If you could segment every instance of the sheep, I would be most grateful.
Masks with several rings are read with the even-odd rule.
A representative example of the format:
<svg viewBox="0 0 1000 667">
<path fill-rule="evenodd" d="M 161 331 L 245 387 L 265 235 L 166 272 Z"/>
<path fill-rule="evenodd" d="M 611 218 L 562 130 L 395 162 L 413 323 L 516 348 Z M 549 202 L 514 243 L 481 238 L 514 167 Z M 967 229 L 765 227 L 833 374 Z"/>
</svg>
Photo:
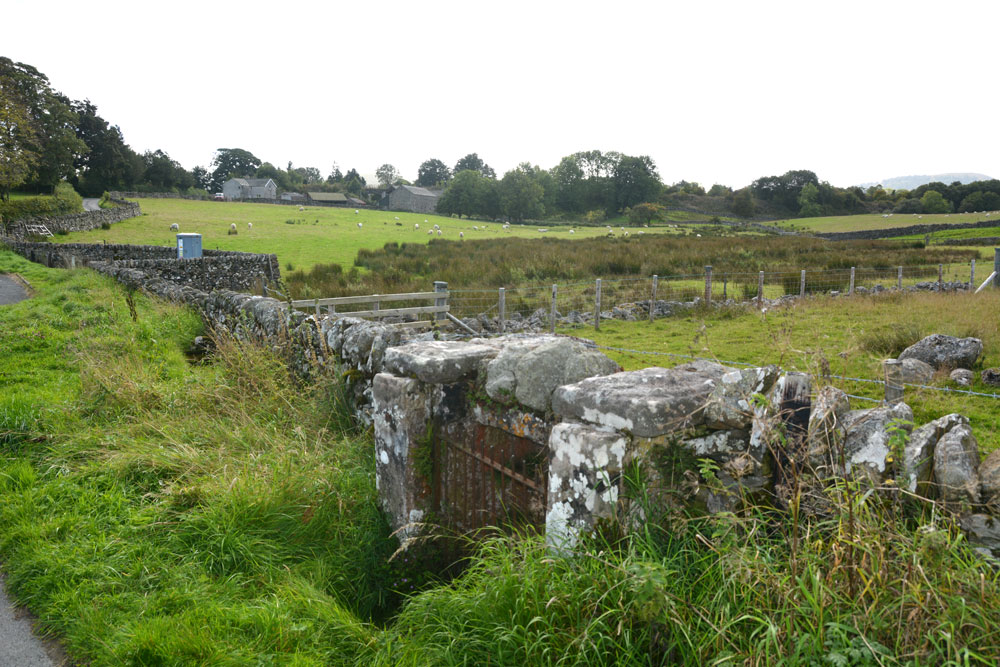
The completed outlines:
<svg viewBox="0 0 1000 667">
<path fill-rule="evenodd" d="M 173 231 L 179 231 L 179 225 L 176 223 L 174 223 L 170 225 L 170 230 Z"/>
<path fill-rule="evenodd" d="M 442 232 L 439 228 L 437 231 L 437 235 L 440 236 L 441 236 Z"/>
<path fill-rule="evenodd" d="M 464 239 L 464 232 L 462 232 L 460 231 L 459 235 L 461 239 Z"/>
<path fill-rule="evenodd" d="M 230 227 L 227 234 L 230 235 L 234 235 L 238 234 L 235 223 L 231 223 Z"/>
<path fill-rule="evenodd" d="M 627 231 L 625 231 L 624 234 L 625 237 L 628 237 L 629 236 L 629 232 Z"/>
<path fill-rule="evenodd" d="M 248 222 L 247 224 L 248 226 L 248 230 L 252 230 L 253 227 L 252 222 Z"/>
<path fill-rule="evenodd" d="M 569 234 L 574 234 L 575 232 L 572 228 L 570 231 L 569 229 Z"/>
<path fill-rule="evenodd" d="M 479 227 L 474 225 L 472 230 L 479 231 Z"/>
<path fill-rule="evenodd" d="M 356 224 L 360 230 L 362 227 L 362 223 L 360 222 Z"/>
<path fill-rule="evenodd" d="M 399 219 L 399 217 L 398 216 L 394 216 L 394 219 L 398 221 Z"/>
<path fill-rule="evenodd" d="M 415 230 L 419 230 L 419 223 L 415 223 L 414 228 Z"/>
<path fill-rule="evenodd" d="M 354 213 L 356 216 L 359 212 L 360 211 L 356 209 L 354 212 Z"/>
<path fill-rule="evenodd" d="M 428 230 L 427 234 L 429 235 L 433 235 L 433 230 Z"/>
<path fill-rule="evenodd" d="M 424 221 L 425 225 L 426 223 L 427 225 L 428 221 L 426 218 Z"/>
<path fill-rule="evenodd" d="M 305 210 L 303 206 L 300 205 L 298 208 L 299 211 L 303 211 Z"/>
</svg>

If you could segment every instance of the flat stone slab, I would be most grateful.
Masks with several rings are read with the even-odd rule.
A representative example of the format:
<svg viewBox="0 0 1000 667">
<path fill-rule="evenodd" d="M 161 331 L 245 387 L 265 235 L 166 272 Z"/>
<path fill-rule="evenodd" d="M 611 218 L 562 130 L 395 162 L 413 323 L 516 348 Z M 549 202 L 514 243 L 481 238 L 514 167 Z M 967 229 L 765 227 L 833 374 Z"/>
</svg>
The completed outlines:
<svg viewBox="0 0 1000 667">
<path fill-rule="evenodd" d="M 556 414 L 619 430 L 626 430 L 639 437 L 656 437 L 705 422 L 704 409 L 707 399 L 724 374 L 733 369 L 709 362 L 696 362 L 669 369 L 656 367 L 592 378 L 557 388 L 553 394 L 552 409 Z"/>
<path fill-rule="evenodd" d="M 386 372 L 407 377 L 412 377 L 430 384 L 448 384 L 456 382 L 467 377 L 475 372 L 480 362 L 495 357 L 498 353 L 497 348 L 461 341 L 432 341 L 414 343 L 388 348 L 385 352 L 383 367 Z"/>
</svg>

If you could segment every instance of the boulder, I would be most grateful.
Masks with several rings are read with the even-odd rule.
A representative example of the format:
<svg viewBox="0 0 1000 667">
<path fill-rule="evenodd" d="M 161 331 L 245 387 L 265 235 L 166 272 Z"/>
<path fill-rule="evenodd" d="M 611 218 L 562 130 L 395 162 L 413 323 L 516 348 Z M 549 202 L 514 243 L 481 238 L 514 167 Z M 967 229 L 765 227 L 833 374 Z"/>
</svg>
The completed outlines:
<svg viewBox="0 0 1000 667">
<path fill-rule="evenodd" d="M 765 367 L 734 370 L 723 375 L 710 396 L 705 408 L 705 423 L 711 429 L 748 429 L 752 420 L 753 410 L 751 403 L 754 394 L 766 395 L 778 378 L 780 371 L 776 366 L 770 365 Z"/>
<path fill-rule="evenodd" d="M 982 371 L 981 376 L 981 381 L 986 385 L 996 387 L 1000 386 L 1000 368 L 990 368 Z"/>
<path fill-rule="evenodd" d="M 323 321 L 321 325 L 323 331 L 326 335 L 327 345 L 338 356 L 341 354 L 343 345 L 344 337 L 349 329 L 355 325 L 363 323 L 363 319 L 348 317 L 342 317 L 332 320 L 328 319 Z"/>
<path fill-rule="evenodd" d="M 344 335 L 340 355 L 343 360 L 353 367 L 364 371 L 368 364 L 374 341 L 379 334 L 386 329 L 386 325 L 368 321 L 362 321 L 351 326 Z"/>
<path fill-rule="evenodd" d="M 952 381 L 960 386 L 967 387 L 971 386 L 974 380 L 974 374 L 971 370 L 959 368 L 952 371 L 949 376 Z"/>
<path fill-rule="evenodd" d="M 843 416 L 845 431 L 844 451 L 845 467 L 844 473 L 858 475 L 876 485 L 883 481 L 888 461 L 893 447 L 892 438 L 901 430 L 908 434 L 912 429 L 913 412 L 907 404 L 901 403 L 869 409 L 850 411 Z"/>
<path fill-rule="evenodd" d="M 843 418 L 850 410 L 849 400 L 845 392 L 831 385 L 826 385 L 819 390 L 812 407 L 809 420 L 806 447 L 806 462 L 816 472 L 823 474 L 838 462 L 840 449 L 844 442 L 846 434 Z"/>
<path fill-rule="evenodd" d="M 981 501 L 984 504 L 1000 505 L 1000 450 L 993 450 L 981 463 L 978 470 L 980 483 Z"/>
<path fill-rule="evenodd" d="M 697 458 L 709 458 L 721 462 L 726 461 L 747 451 L 749 445 L 750 433 L 745 430 L 724 430 L 722 431 L 715 431 L 705 436 L 682 441 L 681 445 Z"/>
<path fill-rule="evenodd" d="M 974 365 L 982 352 L 983 347 L 982 340 L 975 338 L 959 338 L 938 334 L 933 334 L 912 345 L 904 350 L 899 356 L 899 360 L 912 358 L 921 360 L 936 369 L 968 368 Z"/>
<path fill-rule="evenodd" d="M 989 550 L 990 554 L 995 557 L 1000 557 L 1000 521 L 995 517 L 984 514 L 970 514 L 962 517 L 959 522 L 968 537 L 970 544 Z"/>
<path fill-rule="evenodd" d="M 655 437 L 704 423 L 704 404 L 722 376 L 733 369 L 709 362 L 695 362 L 670 369 L 656 367 L 586 379 L 576 383 L 558 387 L 552 395 L 552 409 L 557 414 L 619 430 L 626 430 L 639 437 Z"/>
<path fill-rule="evenodd" d="M 514 340 L 504 345 L 497 356 L 487 364 L 485 389 L 490 398 L 500 401 L 508 400 L 512 397 L 526 407 L 542 412 L 550 410 L 552 393 L 559 386 L 576 382 L 591 377 L 608 375 L 622 370 L 617 364 L 602 353 L 578 340 L 566 337 L 540 336 L 526 339 Z"/>
<path fill-rule="evenodd" d="M 429 384 L 446 384 L 453 383 L 472 375 L 482 361 L 495 357 L 498 352 L 496 348 L 475 343 L 458 341 L 433 341 L 429 342 L 410 343 L 388 348 L 385 352 L 383 366 L 386 372 L 408 377 L 413 377 Z"/>
<path fill-rule="evenodd" d="M 928 384 L 932 381 L 935 370 L 931 365 L 917 358 L 910 358 L 900 359 L 900 372 L 902 382 L 910 384 L 920 384 L 924 385 Z"/>
<path fill-rule="evenodd" d="M 964 423 L 964 417 L 957 414 L 949 414 L 913 430 L 909 439 L 904 448 L 902 460 L 898 462 L 898 471 L 896 480 L 899 487 L 907 491 L 928 497 L 931 493 L 935 447 L 942 436 L 953 428 Z"/>
<path fill-rule="evenodd" d="M 940 437 L 934 449 L 933 468 L 933 477 L 938 496 L 947 503 L 979 503 L 979 488 L 978 469 L 980 461 L 977 442 L 973 434 L 967 418 L 961 415 L 954 415 L 959 421 Z"/>
</svg>

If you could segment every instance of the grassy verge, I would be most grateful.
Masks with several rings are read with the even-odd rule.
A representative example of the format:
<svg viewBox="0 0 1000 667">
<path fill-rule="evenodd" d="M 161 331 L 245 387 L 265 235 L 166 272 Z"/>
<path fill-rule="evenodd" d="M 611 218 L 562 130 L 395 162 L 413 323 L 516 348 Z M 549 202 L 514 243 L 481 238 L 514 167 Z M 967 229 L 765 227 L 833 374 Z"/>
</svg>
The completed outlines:
<svg viewBox="0 0 1000 667">
<path fill-rule="evenodd" d="M 214 356 L 192 365 L 183 352 L 201 325 L 193 313 L 133 294 L 88 271 L 48 270 L 0 251 L 0 271 L 20 272 L 34 284 L 36 298 L 0 310 L 0 342 L 5 352 L 0 381 L 0 557 L 14 596 L 40 616 L 43 627 L 63 640 L 74 659 L 93 665 L 308 665 L 993 664 L 1000 655 L 1000 586 L 997 571 L 971 555 L 949 521 L 913 510 L 905 524 L 890 520 L 881 500 L 848 487 L 833 491 L 831 513 L 802 523 L 763 509 L 712 518 L 687 518 L 647 502 L 642 481 L 632 477 L 628 493 L 646 512 L 641 530 L 624 537 L 612 524 L 572 558 L 554 558 L 535 537 L 486 540 L 462 576 L 446 586 L 429 583 L 396 606 L 414 574 L 388 558 L 393 545 L 375 505 L 371 438 L 349 431 L 335 381 L 306 387 L 289 379 L 280 360 L 258 349 L 221 342 Z M 713 323 L 690 319 L 703 333 L 679 346 L 697 352 L 722 335 Z M 782 342 L 785 328 L 772 319 L 771 339 Z M 744 324 L 740 339 L 762 335 Z"/>
</svg>

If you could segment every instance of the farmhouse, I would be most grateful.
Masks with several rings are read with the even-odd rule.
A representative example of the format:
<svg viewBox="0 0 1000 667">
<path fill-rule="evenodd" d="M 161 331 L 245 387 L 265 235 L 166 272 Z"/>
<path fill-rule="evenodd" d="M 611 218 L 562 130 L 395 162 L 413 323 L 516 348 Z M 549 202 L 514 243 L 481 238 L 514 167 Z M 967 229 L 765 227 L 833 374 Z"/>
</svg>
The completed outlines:
<svg viewBox="0 0 1000 667">
<path fill-rule="evenodd" d="M 405 185 L 398 185 L 389 190 L 382 198 L 379 205 L 382 209 L 423 213 L 433 213 L 436 208 L 437 202 L 441 195 L 441 191 L 433 191 L 420 187 Z"/>
<path fill-rule="evenodd" d="M 227 181 L 223 184 L 223 194 L 226 200 L 253 199 L 276 199 L 277 191 L 277 187 L 275 183 L 272 179 L 256 179 L 234 178 Z"/>
</svg>

